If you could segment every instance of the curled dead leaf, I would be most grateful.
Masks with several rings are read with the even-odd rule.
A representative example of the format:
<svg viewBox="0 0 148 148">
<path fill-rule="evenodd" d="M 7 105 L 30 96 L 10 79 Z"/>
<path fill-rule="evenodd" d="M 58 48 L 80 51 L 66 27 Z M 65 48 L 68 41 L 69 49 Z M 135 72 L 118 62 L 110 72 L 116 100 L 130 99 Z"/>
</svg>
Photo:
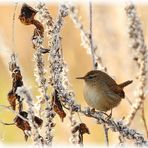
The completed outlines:
<svg viewBox="0 0 148 148">
<path fill-rule="evenodd" d="M 86 134 L 84 133 L 89 134 L 90 134 L 89 130 L 85 123 L 80 123 L 79 128 L 80 126 L 80 131 L 82 134 Z"/>
<path fill-rule="evenodd" d="M 14 111 L 16 107 L 16 95 L 13 91 L 12 89 L 8 94 L 8 100 L 10 104 L 10 106 L 11 106 Z"/>
<path fill-rule="evenodd" d="M 86 134 L 84 133 L 90 134 L 89 130 L 85 123 L 81 123 L 77 125 L 72 129 L 72 133 L 80 132 L 82 134 Z"/>
<path fill-rule="evenodd" d="M 63 121 L 63 120 L 66 116 L 66 115 L 65 111 L 64 111 L 61 103 L 58 97 L 58 93 L 56 89 L 52 97 L 52 103 L 54 111 L 59 115 L 62 121 Z"/>
<path fill-rule="evenodd" d="M 14 111 L 16 108 L 16 99 L 19 103 L 19 111 L 21 111 L 23 106 L 22 105 L 22 100 L 20 99 L 20 95 L 19 97 L 16 93 L 17 88 L 23 86 L 22 76 L 20 71 L 18 67 L 15 65 L 14 65 L 13 64 L 13 69 L 10 70 L 12 70 L 12 80 L 13 78 L 12 83 L 12 88 L 8 94 L 8 100 L 10 104 L 10 105 Z M 16 66 L 16 68 L 14 67 L 15 66 Z M 10 67 L 12 68 L 12 66 Z"/>
<path fill-rule="evenodd" d="M 28 136 L 28 134 L 31 130 L 31 128 L 28 122 L 24 120 L 18 116 L 16 116 L 14 120 L 14 121 L 16 124 L 16 126 L 22 130 L 23 130 L 25 139 L 27 142 Z M 36 116 L 34 118 L 35 123 L 39 126 L 37 127 L 41 127 L 43 122 L 43 120 Z M 24 111 L 21 111 L 19 114 L 25 118 L 27 119 L 28 115 L 28 113 Z"/>
<path fill-rule="evenodd" d="M 37 11 L 30 6 L 25 3 L 22 5 L 21 12 L 21 13 L 19 16 L 20 21 L 24 24 L 27 25 L 33 24 L 32 23 L 34 19 L 34 17 L 37 12 Z"/>
</svg>

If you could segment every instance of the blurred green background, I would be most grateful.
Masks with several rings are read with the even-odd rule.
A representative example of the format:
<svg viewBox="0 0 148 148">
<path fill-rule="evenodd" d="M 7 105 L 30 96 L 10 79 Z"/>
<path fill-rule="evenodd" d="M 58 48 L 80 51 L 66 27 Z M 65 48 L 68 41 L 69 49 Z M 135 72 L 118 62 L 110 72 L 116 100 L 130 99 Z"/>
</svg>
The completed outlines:
<svg viewBox="0 0 148 148">
<path fill-rule="evenodd" d="M 124 5 L 119 5 L 112 4 L 108 5 L 96 3 L 93 6 L 93 37 L 98 47 L 98 52 L 100 53 L 104 63 L 108 69 L 109 74 L 119 83 L 132 78 L 134 81 L 132 85 L 128 86 L 125 90 L 126 94 L 133 102 L 135 101 L 134 92 L 137 83 L 135 78 L 137 70 L 132 58 L 132 52 L 129 48 L 128 28 L 128 24 L 124 9 Z M 92 61 L 90 55 L 87 54 L 85 49 L 81 46 L 80 32 L 73 23 L 69 16 L 65 18 L 65 20 L 61 35 L 62 37 L 62 44 L 64 57 L 69 69 L 68 77 L 76 96 L 76 101 L 84 107 L 87 106 L 83 98 L 83 82 L 75 79 L 78 76 L 83 76 L 87 72 L 92 69 Z M 11 88 L 12 82 L 11 76 L 8 70 L 8 64 L 12 47 L 12 20 L 14 12 L 14 3 L 7 4 L 1 3 L 0 6 L 0 104 L 9 105 L 7 98 L 7 94 Z M 33 56 L 34 50 L 32 46 L 31 38 L 33 34 L 34 26 L 25 26 L 17 19 L 22 5 L 20 2 L 16 9 L 15 30 L 15 49 L 21 69 L 25 84 L 32 92 L 33 96 L 39 95 L 35 78 L 33 74 L 34 66 Z M 90 130 L 91 135 L 84 135 L 84 144 L 104 144 L 104 133 L 102 125 L 97 125 L 95 120 L 81 115 L 82 121 L 86 123 Z M 0 141 L 7 143 L 26 143 L 24 139 L 23 132 L 14 125 L 12 126 L 8 126 L 0 124 Z M 54 138 L 54 143 L 69 143 L 70 133 L 70 123 L 68 119 L 68 113 L 66 118 L 63 123 L 57 115 L 55 119 L 56 126 L 53 132 Z M 147 20 L 148 12 L 148 5 L 142 5 L 136 7 L 142 23 L 146 44 L 148 40 L 148 18 Z M 120 119 L 127 116 L 131 107 L 125 99 L 124 99 L 118 107 L 113 110 L 113 118 Z M 82 22 L 84 25 L 86 30 L 89 30 L 89 22 L 88 3 L 84 3 L 77 5 Z M 10 111 L 0 108 L 0 119 L 6 122 L 12 122 L 15 115 Z M 137 130 L 145 135 L 145 132 L 143 127 L 143 123 L 140 117 L 140 113 L 139 111 L 131 127 L 138 129 Z M 58 4 L 52 3 L 48 5 L 48 9 L 55 20 L 58 13 Z M 109 139 L 112 144 L 118 143 L 118 133 L 109 132 Z M 47 39 L 45 38 L 44 46 L 47 46 Z M 147 118 L 148 112 L 147 107 L 145 109 Z M 45 66 L 48 70 L 48 61 Z M 147 99 L 145 102 L 145 107 L 147 104 Z M 35 4 L 28 3 L 32 6 Z M 30 143 L 31 139 L 27 142 Z"/>
</svg>

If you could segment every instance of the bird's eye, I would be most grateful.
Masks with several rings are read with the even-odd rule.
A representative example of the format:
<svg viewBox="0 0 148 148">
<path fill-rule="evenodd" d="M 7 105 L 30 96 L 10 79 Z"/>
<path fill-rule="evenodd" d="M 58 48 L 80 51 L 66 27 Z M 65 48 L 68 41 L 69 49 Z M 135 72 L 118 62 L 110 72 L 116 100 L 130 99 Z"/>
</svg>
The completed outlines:
<svg viewBox="0 0 148 148">
<path fill-rule="evenodd" d="M 96 76 L 94 75 L 90 75 L 86 78 L 91 79 L 92 79 Z"/>
</svg>

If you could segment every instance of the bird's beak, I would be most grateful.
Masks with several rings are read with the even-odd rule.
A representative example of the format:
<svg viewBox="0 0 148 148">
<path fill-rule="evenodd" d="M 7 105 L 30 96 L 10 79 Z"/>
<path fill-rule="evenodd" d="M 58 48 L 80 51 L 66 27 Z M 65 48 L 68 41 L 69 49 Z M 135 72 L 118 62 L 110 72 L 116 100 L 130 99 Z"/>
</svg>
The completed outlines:
<svg viewBox="0 0 148 148">
<path fill-rule="evenodd" d="M 84 79 L 84 77 L 76 77 L 76 79 Z"/>
</svg>

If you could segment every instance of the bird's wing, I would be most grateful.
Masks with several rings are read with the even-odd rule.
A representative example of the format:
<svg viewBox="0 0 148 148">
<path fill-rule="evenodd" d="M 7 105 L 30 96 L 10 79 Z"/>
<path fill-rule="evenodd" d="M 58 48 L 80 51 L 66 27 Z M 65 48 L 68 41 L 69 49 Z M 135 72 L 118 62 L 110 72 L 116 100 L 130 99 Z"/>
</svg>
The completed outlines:
<svg viewBox="0 0 148 148">
<path fill-rule="evenodd" d="M 126 97 L 125 96 L 125 94 L 122 88 L 120 88 L 117 84 L 115 87 L 113 84 L 110 88 L 111 90 L 122 98 Z"/>
<path fill-rule="evenodd" d="M 106 79 L 104 79 L 104 83 L 107 85 L 109 90 L 111 90 L 122 98 L 126 97 L 125 96 L 125 94 L 123 90 L 115 81 L 116 80 L 114 80 L 105 73 L 104 72 L 104 76 L 102 76 Z"/>
</svg>

